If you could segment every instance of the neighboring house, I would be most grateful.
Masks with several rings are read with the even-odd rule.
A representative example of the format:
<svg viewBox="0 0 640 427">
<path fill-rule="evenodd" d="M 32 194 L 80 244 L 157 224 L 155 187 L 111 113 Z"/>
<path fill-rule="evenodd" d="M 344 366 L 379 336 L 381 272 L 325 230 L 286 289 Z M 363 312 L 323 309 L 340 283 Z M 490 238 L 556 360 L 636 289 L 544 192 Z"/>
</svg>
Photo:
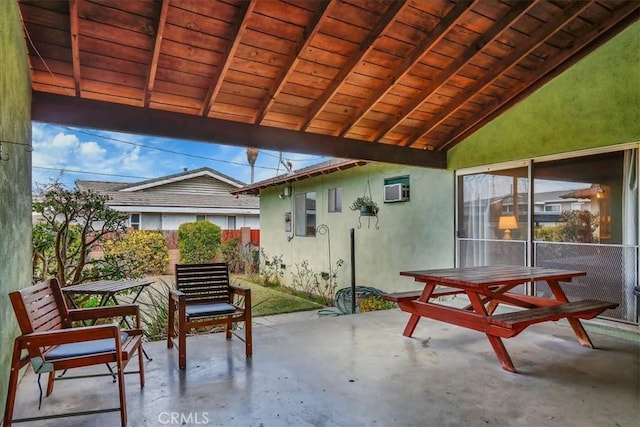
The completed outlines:
<svg viewBox="0 0 640 427">
<path fill-rule="evenodd" d="M 302 169 L 296 172 L 252 184 L 232 192 L 236 194 L 260 194 L 261 225 L 261 244 L 268 258 L 281 255 L 284 268 L 283 281 L 290 286 L 302 261 L 308 261 L 313 272 L 333 272 L 339 259 L 346 261 L 337 274 L 338 288 L 350 286 L 353 267 L 357 285 L 366 285 L 389 291 L 411 288 L 412 284 L 399 280 L 398 271 L 426 268 L 450 267 L 454 262 L 453 229 L 454 204 L 438 202 L 447 199 L 454 190 L 454 183 L 450 172 L 443 170 L 398 166 L 354 160 L 335 159 L 330 161 Z M 379 207 L 378 217 L 360 216 L 360 211 L 352 211 L 350 207 L 355 198 L 370 194 Z M 355 264 L 351 265 L 351 230 L 354 230 L 354 248 Z M 404 193 L 390 194 L 399 187 Z M 384 203 L 385 187 L 389 201 Z"/>
<path fill-rule="evenodd" d="M 177 230 L 182 223 L 206 220 L 216 224 L 224 230 L 234 230 L 246 227 L 253 229 L 260 229 L 259 206 L 259 198 L 252 196 L 234 196 L 229 192 L 242 187 L 243 183 L 207 167 L 158 178 L 132 183 L 76 180 L 77 187 L 82 190 L 90 190 L 109 196 L 108 206 L 129 216 L 129 226 L 134 229 L 149 230 Z"/>
</svg>

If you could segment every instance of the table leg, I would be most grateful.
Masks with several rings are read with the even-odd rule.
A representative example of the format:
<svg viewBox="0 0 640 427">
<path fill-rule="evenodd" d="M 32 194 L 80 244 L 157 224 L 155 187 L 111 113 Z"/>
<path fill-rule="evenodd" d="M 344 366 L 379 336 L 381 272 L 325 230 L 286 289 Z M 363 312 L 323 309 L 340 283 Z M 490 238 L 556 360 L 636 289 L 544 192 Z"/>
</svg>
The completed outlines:
<svg viewBox="0 0 640 427">
<path fill-rule="evenodd" d="M 146 351 L 142 346 L 142 352 L 147 360 L 147 361 L 151 361 L 153 359 L 148 356 L 148 355 Z M 124 316 L 121 322 L 123 322 L 129 329 L 133 329 L 132 328 L 128 321 Z M 113 301 L 115 305 L 119 305 L 119 303 L 116 298 L 115 293 L 110 296 L 110 297 Z M 136 295 L 132 301 L 133 302 L 130 303 L 135 304 L 136 301 L 141 292 L 142 288 Z M 108 301 L 110 299 L 107 299 L 107 303 Z"/>
<path fill-rule="evenodd" d="M 503 369 L 513 373 L 517 372 L 507 351 L 500 337 L 495 336 L 487 334 L 487 337 L 492 346 L 495 353 Z"/>
<path fill-rule="evenodd" d="M 501 338 L 487 333 L 486 335 L 503 369 L 513 373 L 517 372 Z M 476 292 L 468 291 L 466 293 L 475 312 L 485 316 L 489 314 L 484 304 L 484 298 Z M 496 308 L 492 307 L 492 311 Z"/>
<path fill-rule="evenodd" d="M 591 340 L 579 319 L 575 318 L 566 318 L 569 323 L 576 336 L 578 341 L 582 346 L 590 348 L 594 348 L 593 344 Z M 548 285 L 556 300 L 563 302 L 568 302 L 568 299 L 562 288 L 557 280 L 551 279 L 547 281 Z"/>
<path fill-rule="evenodd" d="M 420 316 L 416 314 L 411 314 L 410 318 L 404 330 L 403 335 L 407 337 L 411 337 L 420 319 Z"/>
<path fill-rule="evenodd" d="M 411 337 L 421 317 L 420 315 L 416 314 L 411 314 L 410 318 L 407 324 L 402 336 Z M 420 297 L 419 296 L 418 301 L 423 302 L 427 302 L 431 296 L 437 284 L 438 283 L 432 282 L 427 282 Z"/>
</svg>

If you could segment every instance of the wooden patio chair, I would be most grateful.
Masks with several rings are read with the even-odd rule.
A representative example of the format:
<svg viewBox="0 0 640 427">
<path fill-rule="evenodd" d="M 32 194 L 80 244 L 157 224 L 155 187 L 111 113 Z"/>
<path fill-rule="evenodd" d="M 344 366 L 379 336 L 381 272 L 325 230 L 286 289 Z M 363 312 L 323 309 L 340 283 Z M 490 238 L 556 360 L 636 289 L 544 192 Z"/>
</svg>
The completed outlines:
<svg viewBox="0 0 640 427">
<path fill-rule="evenodd" d="M 53 278 L 48 280 L 9 294 L 10 299 L 22 334 L 15 338 L 4 417 L 4 426 L 9 427 L 13 423 L 70 416 L 87 415 L 107 412 L 120 411 L 121 426 L 126 426 L 127 418 L 124 371 L 128 361 L 138 352 L 139 372 L 140 384 L 144 387 L 144 369 L 142 357 L 142 332 L 140 328 L 139 309 L 137 305 L 122 305 L 85 309 L 68 309 L 57 280 Z M 13 420 L 13 414 L 20 369 L 30 362 L 40 385 L 40 374 L 48 373 L 47 397 L 53 392 L 54 380 L 103 376 L 114 376 L 114 383 L 117 379 L 119 394 L 119 408 L 93 409 L 85 411 L 18 419 Z M 74 368 L 115 363 L 116 372 L 72 377 L 56 377 L 55 372 Z M 118 322 L 125 316 L 134 316 L 137 329 L 121 330 L 118 323 L 88 326 L 73 327 L 72 322 L 83 322 L 101 319 L 117 318 Z M 42 402 L 42 388 L 40 388 L 40 405 Z M 21 357 L 24 349 L 26 356 Z"/>
<path fill-rule="evenodd" d="M 228 265 L 224 263 L 212 263 L 208 264 L 177 264 L 175 276 L 177 289 L 170 290 L 169 297 L 168 328 L 168 349 L 177 344 L 179 358 L 179 369 L 186 369 L 186 335 L 190 329 L 216 325 L 226 325 L 226 339 L 230 341 L 232 333 L 245 342 L 246 358 L 252 357 L 251 298 L 250 289 L 231 285 L 229 280 Z M 244 339 L 234 332 L 232 325 L 237 322 L 244 322 Z M 177 334 L 177 343 L 175 339 Z"/>
</svg>

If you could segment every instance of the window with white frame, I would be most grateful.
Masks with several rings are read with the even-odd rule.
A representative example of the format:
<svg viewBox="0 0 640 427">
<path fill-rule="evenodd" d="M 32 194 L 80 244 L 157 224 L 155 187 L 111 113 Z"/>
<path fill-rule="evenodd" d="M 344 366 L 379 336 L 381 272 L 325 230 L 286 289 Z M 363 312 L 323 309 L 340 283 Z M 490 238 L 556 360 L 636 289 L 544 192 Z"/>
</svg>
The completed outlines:
<svg viewBox="0 0 640 427">
<path fill-rule="evenodd" d="M 561 205 L 559 204 L 546 204 L 544 207 L 544 211 L 547 212 L 561 212 Z"/>
<path fill-rule="evenodd" d="M 207 220 L 206 215 L 196 215 L 196 222 L 200 222 L 205 221 Z"/>
<path fill-rule="evenodd" d="M 295 236 L 315 236 L 316 222 L 316 193 L 313 192 L 296 194 L 295 199 L 295 210 L 294 214 L 295 230 Z"/>
<path fill-rule="evenodd" d="M 141 214 L 139 213 L 131 213 L 129 219 L 129 225 L 131 228 L 135 230 L 139 230 L 141 226 Z"/>
<path fill-rule="evenodd" d="M 231 230 L 235 230 L 236 228 L 236 216 L 228 216 L 227 219 L 227 229 Z"/>
<path fill-rule="evenodd" d="M 328 188 L 328 212 L 342 212 L 342 188 L 338 187 L 334 188 Z"/>
</svg>

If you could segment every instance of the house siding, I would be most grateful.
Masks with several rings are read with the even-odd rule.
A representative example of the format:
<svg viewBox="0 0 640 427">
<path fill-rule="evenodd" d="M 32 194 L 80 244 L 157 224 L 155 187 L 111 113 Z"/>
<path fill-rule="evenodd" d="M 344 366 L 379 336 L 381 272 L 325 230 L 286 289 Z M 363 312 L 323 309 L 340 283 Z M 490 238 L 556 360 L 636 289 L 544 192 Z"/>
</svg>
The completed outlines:
<svg viewBox="0 0 640 427">
<path fill-rule="evenodd" d="M 231 214 L 223 216 L 203 214 L 201 214 L 206 216 L 209 221 L 217 225 L 223 229 L 227 229 L 227 216 L 236 216 L 236 229 L 243 227 L 249 227 L 253 229 L 260 229 L 260 219 L 258 215 L 235 215 Z M 177 230 L 182 223 L 189 222 L 195 222 L 198 214 L 162 214 L 162 230 Z M 143 229 L 146 229 L 144 223 L 144 213 L 143 216 Z"/>
<path fill-rule="evenodd" d="M 640 23 L 636 23 L 625 30 L 512 108 L 505 112 L 448 152 L 448 168 L 457 169 L 606 146 L 640 141 L 640 55 Z"/>
<path fill-rule="evenodd" d="M 316 225 L 326 224 L 329 229 L 332 268 L 338 259 L 344 260 L 344 266 L 338 271 L 338 288 L 350 286 L 351 269 L 350 256 L 350 229 L 355 229 L 355 268 L 357 285 L 372 286 L 385 291 L 409 290 L 418 288 L 413 280 L 398 275 L 399 271 L 431 268 L 452 267 L 454 260 L 454 236 L 453 232 L 454 210 L 452 195 L 454 190 L 454 179 L 452 171 L 378 164 L 371 164 L 299 181 L 293 185 L 292 196 L 281 198 L 284 186 L 268 188 L 261 192 L 261 244 L 268 258 L 282 255 L 285 268 L 283 281 L 290 286 L 298 264 L 307 259 L 314 272 L 329 271 L 329 248 L 327 235 L 318 234 L 314 237 L 295 236 L 289 240 L 293 233 L 284 231 L 284 217 L 286 212 L 293 212 L 294 195 L 316 191 Z M 382 203 L 384 178 L 410 176 L 411 201 L 407 202 L 391 203 Z M 372 196 L 379 206 L 379 229 L 375 229 L 375 218 L 362 218 L 361 229 L 357 229 L 359 213 L 349 210 L 352 201 L 366 191 L 368 180 Z M 342 212 L 328 213 L 328 189 L 342 187 Z"/>
<path fill-rule="evenodd" d="M 31 261 L 31 153 L 26 146 L 8 143 L 30 144 L 31 140 L 30 101 L 31 89 L 26 51 L 17 2 L 13 1 L 0 1 L 0 138 L 3 142 L 2 147 L 2 155 L 4 160 L 0 161 L 0 229 L 2 233 L 0 239 L 0 349 L 0 413 L 4 413 L 4 409 L 13 340 L 18 332 L 18 326 L 7 293 L 29 285 L 32 278 Z"/>
<path fill-rule="evenodd" d="M 226 194 L 233 190 L 238 188 L 214 178 L 206 176 L 200 176 L 181 181 L 166 184 L 156 187 L 150 187 L 141 191 L 148 192 L 175 193 L 206 195 Z"/>
</svg>

